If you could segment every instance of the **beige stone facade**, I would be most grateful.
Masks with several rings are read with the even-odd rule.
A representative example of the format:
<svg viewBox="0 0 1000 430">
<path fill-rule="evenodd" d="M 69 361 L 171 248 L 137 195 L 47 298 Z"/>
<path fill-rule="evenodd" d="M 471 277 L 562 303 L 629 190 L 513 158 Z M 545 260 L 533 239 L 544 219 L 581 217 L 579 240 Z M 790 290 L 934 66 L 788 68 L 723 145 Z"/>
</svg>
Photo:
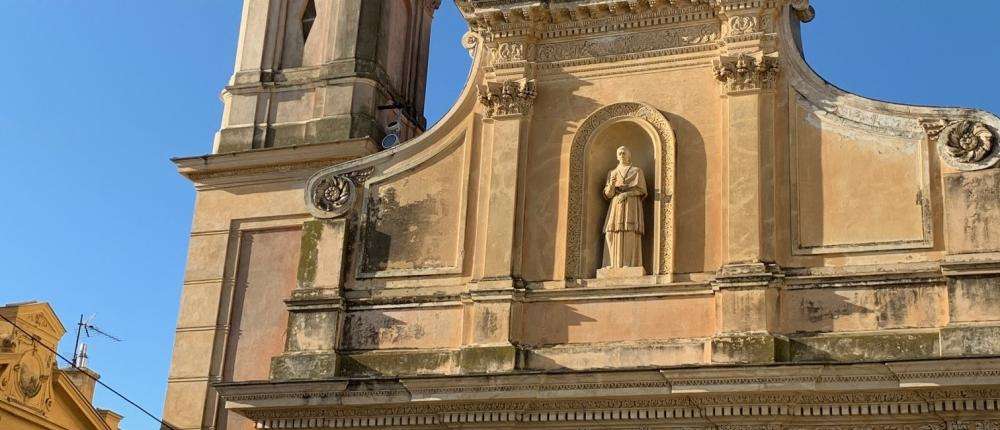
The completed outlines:
<svg viewBox="0 0 1000 430">
<path fill-rule="evenodd" d="M 975 110 L 908 106 L 865 99 L 829 85 L 802 60 L 799 27 L 815 14 L 807 0 L 461 0 L 456 2 L 471 27 L 463 42 L 474 59 L 467 85 L 452 109 L 432 128 L 392 149 L 371 153 L 379 133 L 335 135 L 283 145 L 217 146 L 216 154 L 174 160 L 198 191 L 165 415 L 179 429 L 463 428 L 1000 429 L 1000 318 L 1000 179 L 996 115 Z M 601 276 L 608 200 L 603 191 L 621 145 L 644 174 L 642 268 L 622 276 Z M 273 40 L 263 22 L 295 22 L 261 11 L 294 6 L 295 1 L 246 0 L 241 40 Z M 273 98 L 292 87 L 320 85 L 306 64 L 269 71 L 283 78 L 256 88 Z M 263 75 L 262 52 L 242 41 L 236 73 Z M 428 11 L 408 19 L 428 25 L 434 1 L 393 0 L 390 9 Z M 324 99 L 354 106 L 372 98 L 358 90 Z M 354 3 L 315 0 L 317 11 Z M 340 47 L 344 36 L 332 31 L 322 43 Z M 382 100 L 394 100 L 390 86 L 374 86 Z M 382 22 L 360 20 L 375 35 Z M 371 117 L 381 131 L 389 118 Z M 238 108 L 227 100 L 227 119 Z"/>
</svg>

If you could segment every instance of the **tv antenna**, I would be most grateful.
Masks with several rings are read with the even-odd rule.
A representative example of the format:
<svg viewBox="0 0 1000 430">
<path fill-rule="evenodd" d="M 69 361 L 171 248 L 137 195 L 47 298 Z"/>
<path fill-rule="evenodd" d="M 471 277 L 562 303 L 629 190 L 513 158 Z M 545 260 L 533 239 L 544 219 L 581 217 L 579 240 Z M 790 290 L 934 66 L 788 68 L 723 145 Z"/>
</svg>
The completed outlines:
<svg viewBox="0 0 1000 430">
<path fill-rule="evenodd" d="M 89 338 L 99 335 L 115 342 L 121 342 L 122 339 L 107 333 L 94 325 L 92 321 L 96 318 L 96 314 L 92 314 L 90 317 L 86 318 L 81 314 L 76 333 L 76 338 L 74 348 L 73 365 L 77 367 L 85 367 L 87 354 L 85 344 L 81 346 L 80 339 L 82 334 Z"/>
</svg>

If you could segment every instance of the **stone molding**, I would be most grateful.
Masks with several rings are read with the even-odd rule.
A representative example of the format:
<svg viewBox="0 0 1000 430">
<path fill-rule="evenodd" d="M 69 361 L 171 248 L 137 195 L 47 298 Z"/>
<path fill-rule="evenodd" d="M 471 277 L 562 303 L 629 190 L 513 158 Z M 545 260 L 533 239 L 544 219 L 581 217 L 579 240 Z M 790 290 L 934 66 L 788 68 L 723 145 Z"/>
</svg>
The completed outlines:
<svg viewBox="0 0 1000 430">
<path fill-rule="evenodd" d="M 543 375 L 536 374 L 429 378 L 393 378 L 368 380 L 366 384 L 356 385 L 347 380 L 269 384 L 245 383 L 216 385 L 232 410 L 254 420 L 261 428 L 442 427 L 491 428 L 503 425 L 560 426 L 601 425 L 640 425 L 656 428 L 677 426 L 711 429 L 769 425 L 795 429 L 832 428 L 857 428 L 864 423 L 904 424 L 914 429 L 950 429 L 962 422 L 976 424 L 1000 409 L 1000 375 L 991 359 L 878 364 L 830 365 L 697 369 L 674 369 L 596 373 L 589 372 Z M 942 416 L 948 417 L 950 427 L 944 427 Z M 955 381 L 982 385 L 953 385 Z"/>
<path fill-rule="evenodd" d="M 586 149 L 600 129 L 615 122 L 625 120 L 638 121 L 651 127 L 656 133 L 651 137 L 654 143 L 658 183 L 651 185 L 654 191 L 649 194 L 654 197 L 654 209 L 659 213 L 657 237 L 653 236 L 654 244 L 659 243 L 656 274 L 671 274 L 673 270 L 673 200 L 675 149 L 676 142 L 672 126 L 663 114 L 652 106 L 635 102 L 622 102 L 602 107 L 589 115 L 581 124 L 575 134 L 570 152 L 570 162 L 567 225 L 567 242 L 565 269 L 567 278 L 583 279 L 587 277 L 583 272 L 583 259 L 584 213 L 586 169 Z"/>
</svg>

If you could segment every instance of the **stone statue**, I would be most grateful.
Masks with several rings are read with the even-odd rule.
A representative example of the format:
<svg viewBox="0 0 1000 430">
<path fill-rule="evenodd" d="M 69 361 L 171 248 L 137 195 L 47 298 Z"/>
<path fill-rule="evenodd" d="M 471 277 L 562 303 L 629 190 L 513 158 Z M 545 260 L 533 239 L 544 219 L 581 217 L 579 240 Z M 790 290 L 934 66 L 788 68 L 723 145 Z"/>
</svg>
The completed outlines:
<svg viewBox="0 0 1000 430">
<path fill-rule="evenodd" d="M 631 165 L 631 151 L 622 145 L 615 153 L 620 164 L 609 172 L 604 190 L 605 197 L 611 199 L 604 228 L 605 237 L 604 260 L 604 268 L 599 273 L 599 277 L 639 276 L 644 274 L 642 267 L 642 238 L 644 227 L 642 201 L 647 194 L 644 174 L 641 168 Z"/>
</svg>

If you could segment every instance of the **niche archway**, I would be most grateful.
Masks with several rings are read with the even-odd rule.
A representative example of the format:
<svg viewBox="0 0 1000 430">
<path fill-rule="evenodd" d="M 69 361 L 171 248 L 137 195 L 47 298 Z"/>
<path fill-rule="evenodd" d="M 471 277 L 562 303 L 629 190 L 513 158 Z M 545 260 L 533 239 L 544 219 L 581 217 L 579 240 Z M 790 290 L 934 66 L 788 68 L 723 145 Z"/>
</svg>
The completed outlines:
<svg viewBox="0 0 1000 430">
<path fill-rule="evenodd" d="M 570 166 L 566 262 L 566 277 L 570 279 L 592 279 L 601 264 L 600 254 L 603 244 L 602 228 L 607 204 L 599 192 L 608 170 L 615 165 L 614 149 L 623 144 L 632 150 L 636 165 L 643 168 L 647 178 L 648 194 L 643 206 L 647 222 L 644 237 L 644 265 L 649 274 L 670 275 L 673 269 L 673 202 L 675 138 L 671 125 L 657 109 L 643 103 L 627 102 L 609 105 L 599 109 L 586 118 L 576 133 L 570 151 Z"/>
</svg>

